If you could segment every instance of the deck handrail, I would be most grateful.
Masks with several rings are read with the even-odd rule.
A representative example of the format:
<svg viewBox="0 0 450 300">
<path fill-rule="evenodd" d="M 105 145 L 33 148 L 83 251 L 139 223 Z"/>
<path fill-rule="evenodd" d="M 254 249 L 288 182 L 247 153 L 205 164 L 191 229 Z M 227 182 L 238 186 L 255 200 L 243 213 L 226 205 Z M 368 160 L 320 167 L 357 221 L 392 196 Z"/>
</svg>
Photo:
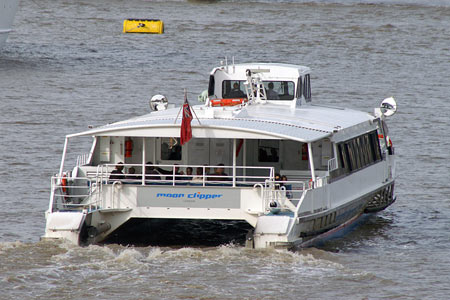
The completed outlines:
<svg viewBox="0 0 450 300">
<path fill-rule="evenodd" d="M 76 166 L 82 166 L 87 164 L 90 154 L 91 153 L 85 153 L 77 156 Z"/>
<path fill-rule="evenodd" d="M 331 158 L 333 159 L 329 159 L 327 164 L 328 166 L 328 172 L 329 172 L 333 171 L 337 169 L 337 159 L 335 158 Z"/>
<path fill-rule="evenodd" d="M 294 212 L 298 210 L 306 190 L 310 188 L 306 181 L 275 181 L 274 174 L 274 167 L 246 166 L 236 166 L 235 169 L 255 169 L 264 170 L 263 175 L 229 175 L 205 174 L 197 175 L 175 174 L 175 168 L 198 167 L 202 168 L 204 174 L 207 168 L 219 168 L 231 169 L 232 166 L 213 165 L 209 166 L 199 165 L 160 165 L 150 164 L 145 167 L 173 168 L 165 174 L 132 174 L 136 178 L 127 178 L 129 174 L 125 174 L 119 179 L 110 179 L 111 172 L 117 164 L 104 164 L 97 166 L 95 174 L 88 174 L 84 177 L 67 178 L 71 183 L 63 187 L 62 182 L 63 177 L 56 176 L 52 177 L 52 211 L 54 205 L 56 209 L 95 209 L 106 207 L 105 198 L 100 197 L 105 185 L 112 185 L 111 194 L 111 204 L 115 207 L 120 207 L 119 199 L 116 194 L 116 190 L 122 188 L 128 184 L 141 185 L 167 185 L 178 186 L 182 185 L 205 186 L 220 186 L 226 188 L 246 187 L 251 188 L 257 186 L 261 187 L 262 204 L 267 211 L 270 203 L 275 200 L 280 207 Z M 120 164 L 125 167 L 142 167 L 142 164 Z M 92 197 L 88 203 L 80 204 L 86 197 Z M 195 181 L 191 179 L 198 176 L 201 180 Z M 158 179 L 155 177 L 167 177 Z M 190 180 L 185 178 L 191 176 Z"/>
<path fill-rule="evenodd" d="M 170 183 L 174 186 L 180 183 L 202 183 L 202 187 L 213 183 L 233 183 L 233 188 L 238 184 L 251 184 L 259 182 L 263 182 L 267 179 L 274 179 L 274 167 L 256 166 L 235 166 L 236 170 L 263 170 L 267 171 L 267 175 L 234 175 L 206 174 L 206 169 L 219 168 L 229 169 L 232 170 L 234 166 L 210 165 L 183 165 L 161 164 L 145 164 L 143 168 L 152 168 L 157 170 L 158 174 L 139 173 L 131 174 L 123 174 L 123 178 L 113 180 L 119 180 L 125 183 L 139 183 L 144 185 L 147 183 Z M 113 169 L 119 164 L 102 164 L 97 167 L 96 177 L 105 183 L 114 183 L 109 178 Z M 176 168 L 188 168 L 186 167 L 197 168 L 202 168 L 202 174 L 198 175 L 194 174 L 190 175 L 176 173 Z M 142 167 L 142 164 L 120 164 L 123 168 L 138 167 Z M 200 178 L 200 180 L 193 181 L 194 178 Z M 167 168 L 172 169 L 169 171 L 161 168 Z M 190 179 L 187 178 L 189 175 Z"/>
<path fill-rule="evenodd" d="M 59 210 L 81 210 L 85 209 L 92 210 L 100 206 L 100 202 L 99 198 L 95 198 L 87 203 L 82 203 L 83 200 L 93 195 L 97 191 L 98 187 L 97 183 L 88 177 L 77 177 L 75 180 L 79 183 L 75 184 L 71 183 L 63 184 L 63 177 L 67 180 L 69 179 L 65 176 L 61 177 L 57 175 L 51 178 L 51 193 L 52 200 L 50 203 L 50 211 Z"/>
</svg>

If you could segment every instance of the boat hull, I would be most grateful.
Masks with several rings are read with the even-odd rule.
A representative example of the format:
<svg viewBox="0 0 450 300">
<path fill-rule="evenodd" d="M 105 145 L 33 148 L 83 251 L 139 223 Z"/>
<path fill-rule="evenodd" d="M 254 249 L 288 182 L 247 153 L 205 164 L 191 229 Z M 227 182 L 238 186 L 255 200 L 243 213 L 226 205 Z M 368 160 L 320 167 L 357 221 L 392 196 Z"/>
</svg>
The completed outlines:
<svg viewBox="0 0 450 300">
<path fill-rule="evenodd" d="M 238 241 L 243 244 L 245 235 L 245 246 L 252 248 L 284 248 L 291 249 L 314 246 L 324 240 L 339 236 L 359 219 L 366 212 L 369 204 L 386 190 L 392 191 L 393 181 L 379 189 L 365 194 L 332 209 L 327 209 L 297 216 L 293 213 L 284 211 L 264 214 L 251 212 L 249 201 L 260 202 L 258 188 L 241 188 L 228 194 L 229 199 L 225 196 L 219 201 L 205 201 L 205 197 L 186 205 L 184 197 L 174 197 L 174 195 L 192 195 L 199 187 L 176 187 L 128 185 L 113 185 L 103 186 L 101 198 L 106 199 L 106 207 L 102 209 L 59 211 L 47 214 L 46 238 L 65 238 L 81 245 L 109 242 L 140 244 L 162 244 L 175 246 L 185 244 L 186 241 L 179 237 L 190 236 L 189 240 L 201 245 L 203 240 L 209 245 L 214 242 L 223 243 L 227 241 L 221 234 L 224 228 L 234 228 L 228 235 L 229 241 Z M 162 201 L 154 201 L 148 200 L 160 194 L 158 188 L 168 190 L 171 199 L 162 199 Z M 226 194 L 223 187 L 208 187 L 209 192 Z M 116 208 L 112 207 L 120 198 L 120 203 L 126 203 L 126 207 Z M 321 193 L 320 190 L 309 190 L 309 197 L 315 198 L 313 193 Z M 180 226 L 187 231 L 185 235 L 179 230 Z M 204 228 L 210 228 L 207 235 Z"/>
</svg>

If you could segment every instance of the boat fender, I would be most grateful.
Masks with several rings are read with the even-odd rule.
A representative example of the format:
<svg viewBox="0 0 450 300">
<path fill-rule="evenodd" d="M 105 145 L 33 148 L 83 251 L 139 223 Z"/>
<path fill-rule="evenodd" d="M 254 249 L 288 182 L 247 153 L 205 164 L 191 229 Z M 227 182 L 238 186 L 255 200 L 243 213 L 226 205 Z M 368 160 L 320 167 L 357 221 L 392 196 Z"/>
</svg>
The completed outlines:
<svg viewBox="0 0 450 300">
<path fill-rule="evenodd" d="M 68 183 L 66 174 L 64 174 L 61 180 L 61 185 L 63 193 L 66 194 L 67 192 L 67 187 Z"/>
<path fill-rule="evenodd" d="M 302 146 L 302 160 L 308 160 L 308 147 L 306 143 L 305 142 Z"/>
</svg>

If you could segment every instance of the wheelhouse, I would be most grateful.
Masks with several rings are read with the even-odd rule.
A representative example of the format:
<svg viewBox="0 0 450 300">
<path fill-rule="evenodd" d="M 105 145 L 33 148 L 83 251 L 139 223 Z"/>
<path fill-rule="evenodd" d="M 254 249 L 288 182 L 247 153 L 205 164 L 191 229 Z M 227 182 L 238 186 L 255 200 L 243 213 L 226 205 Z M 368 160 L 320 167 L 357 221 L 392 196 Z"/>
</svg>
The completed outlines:
<svg viewBox="0 0 450 300">
<path fill-rule="evenodd" d="M 240 65 L 224 66 L 216 68 L 211 72 L 209 83 L 208 94 L 209 99 L 224 99 L 243 98 L 248 99 L 251 89 L 249 86 L 248 71 L 256 74 L 264 89 L 265 99 L 270 103 L 274 102 L 278 104 L 282 104 L 294 106 L 311 102 L 310 69 L 306 67 L 280 64 L 238 64 Z"/>
</svg>

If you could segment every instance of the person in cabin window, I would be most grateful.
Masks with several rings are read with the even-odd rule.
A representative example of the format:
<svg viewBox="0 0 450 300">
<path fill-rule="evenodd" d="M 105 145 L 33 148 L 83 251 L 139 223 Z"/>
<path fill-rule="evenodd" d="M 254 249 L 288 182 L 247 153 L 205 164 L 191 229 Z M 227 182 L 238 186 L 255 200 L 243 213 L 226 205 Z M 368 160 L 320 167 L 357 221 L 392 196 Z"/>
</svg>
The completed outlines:
<svg viewBox="0 0 450 300">
<path fill-rule="evenodd" d="M 192 181 L 197 182 L 202 182 L 203 180 L 203 168 L 201 167 L 197 167 L 196 170 L 196 176 L 193 177 Z"/>
<path fill-rule="evenodd" d="M 193 168 L 191 167 L 187 167 L 186 170 L 186 175 L 184 179 L 185 180 L 192 180 L 193 178 Z"/>
<path fill-rule="evenodd" d="M 182 149 L 180 145 L 177 145 L 172 148 L 172 149 L 169 156 L 169 160 L 181 160 L 182 154 Z"/>
<path fill-rule="evenodd" d="M 118 181 L 125 179 L 125 176 L 123 172 L 124 165 L 123 167 L 123 162 L 119 162 L 115 167 L 115 168 L 111 173 L 109 179 L 113 181 Z"/>
<path fill-rule="evenodd" d="M 214 173 L 212 174 L 214 177 L 207 178 L 211 181 L 229 181 L 232 179 L 228 177 L 228 176 L 224 171 L 224 164 L 220 163 L 217 168 L 214 168 Z"/>
<path fill-rule="evenodd" d="M 286 190 L 286 197 L 291 198 L 292 198 L 292 185 L 287 182 L 288 181 L 287 176 L 283 175 L 282 175 L 281 179 L 283 182 L 283 184 Z"/>
<path fill-rule="evenodd" d="M 273 82 L 270 82 L 268 85 L 268 89 L 266 93 L 267 95 L 267 99 L 270 100 L 278 100 L 279 98 L 278 92 L 274 91 L 274 86 Z"/>
<path fill-rule="evenodd" d="M 150 166 L 152 165 L 152 162 L 150 161 L 146 163 L 148 165 L 145 167 L 145 171 L 146 175 L 145 176 L 146 180 L 161 180 L 161 174 L 156 170 L 154 166 Z"/>
<path fill-rule="evenodd" d="M 126 176 L 126 180 L 129 182 L 134 183 L 141 180 L 142 178 L 142 176 L 136 175 L 136 172 L 134 167 L 130 167 Z"/>
<path fill-rule="evenodd" d="M 275 189 L 279 189 L 280 187 L 280 186 L 284 185 L 280 182 L 281 180 L 281 175 L 279 173 L 275 173 L 275 178 L 274 176 L 275 184 Z"/>
<path fill-rule="evenodd" d="M 161 168 L 157 168 L 157 171 L 161 174 L 168 175 L 164 178 L 167 180 L 184 180 L 184 177 L 181 175 L 185 175 L 183 171 L 180 171 L 180 166 L 179 168 L 178 164 L 174 164 L 172 170 L 168 171 Z M 174 167 L 175 174 L 175 178 L 173 178 L 173 169 Z"/>
<path fill-rule="evenodd" d="M 205 164 L 204 167 L 205 165 L 205 175 L 209 175 L 210 173 L 210 169 L 208 166 L 207 168 Z"/>
<path fill-rule="evenodd" d="M 232 98 L 244 98 L 245 96 L 245 95 L 240 88 L 238 82 L 236 82 L 233 84 L 233 88 L 229 94 L 229 97 Z"/>
</svg>

